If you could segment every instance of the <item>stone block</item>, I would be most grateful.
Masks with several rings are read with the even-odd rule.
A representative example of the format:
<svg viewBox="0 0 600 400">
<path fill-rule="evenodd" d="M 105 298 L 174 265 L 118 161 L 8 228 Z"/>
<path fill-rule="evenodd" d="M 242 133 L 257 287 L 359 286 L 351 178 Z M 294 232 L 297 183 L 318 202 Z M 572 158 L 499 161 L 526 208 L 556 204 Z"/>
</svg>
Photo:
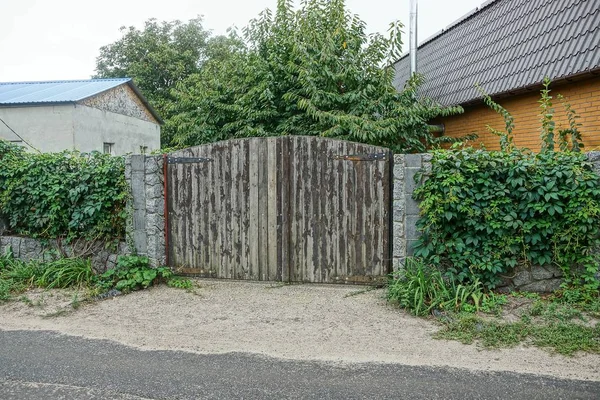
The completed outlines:
<svg viewBox="0 0 600 400">
<path fill-rule="evenodd" d="M 394 258 L 402 257 L 406 257 L 406 240 L 404 234 L 404 224 L 395 222 L 393 225 L 393 242 L 392 240 L 393 249 L 392 253 Z"/>
<path fill-rule="evenodd" d="M 531 274 L 528 268 L 524 267 L 517 267 L 515 270 L 514 275 L 512 279 L 513 284 L 517 287 L 519 287 L 530 284 L 532 280 Z"/>
<path fill-rule="evenodd" d="M 159 184 L 155 185 L 146 185 L 145 192 L 147 198 L 163 198 L 164 196 L 164 188 L 162 184 Z"/>
<path fill-rule="evenodd" d="M 422 165 L 422 155 L 420 154 L 407 154 L 405 155 L 404 156 L 405 166 L 408 168 L 415 168 L 420 169 Z"/>
<path fill-rule="evenodd" d="M 133 209 L 145 209 L 145 185 L 143 179 L 139 179 L 134 176 L 131 183 L 131 192 L 133 200 Z"/>
<path fill-rule="evenodd" d="M 394 154 L 393 157 L 394 166 L 400 166 L 404 167 L 405 165 L 405 154 Z"/>
<path fill-rule="evenodd" d="M 146 228 L 146 212 L 143 210 L 135 210 L 133 213 L 133 222 L 132 227 L 134 231 L 139 230 L 145 230 Z"/>
<path fill-rule="evenodd" d="M 413 194 L 415 189 L 419 186 L 415 180 L 415 176 L 420 172 L 420 168 L 407 168 L 405 172 L 405 193 L 407 197 L 412 195 Z"/>
<path fill-rule="evenodd" d="M 398 201 L 394 200 L 392 206 L 392 220 L 395 222 L 404 222 L 405 216 L 405 202 L 403 201 Z"/>
<path fill-rule="evenodd" d="M 147 199 L 146 204 L 146 212 L 149 214 L 160 213 L 158 212 L 163 213 L 164 211 L 164 200 L 161 196 L 160 198 L 151 198 Z"/>
<path fill-rule="evenodd" d="M 146 231 L 142 230 L 137 230 L 133 232 L 133 243 L 137 254 L 140 255 L 145 255 L 147 251 L 147 240 L 149 239 L 146 233 Z"/>
<path fill-rule="evenodd" d="M 591 151 L 586 154 L 586 156 L 588 161 L 592 163 L 600 163 L 600 151 Z"/>
<path fill-rule="evenodd" d="M 554 277 L 554 272 L 551 270 L 546 269 L 545 267 L 539 266 L 535 265 L 537 266 L 532 266 L 531 271 L 531 276 L 533 280 L 539 280 L 550 279 Z"/>
<path fill-rule="evenodd" d="M 422 158 L 422 165 L 425 166 L 425 164 L 431 164 L 433 158 L 433 154 L 429 153 L 423 153 L 421 154 Z"/>
<path fill-rule="evenodd" d="M 131 155 L 127 158 L 130 158 L 130 160 L 132 172 L 140 171 L 144 171 L 145 169 L 145 155 Z"/>
<path fill-rule="evenodd" d="M 164 231 L 164 218 L 162 214 L 156 213 L 148 213 L 146 216 L 146 229 L 150 229 L 150 227 L 156 228 L 160 230 L 160 231 Z"/>
<path fill-rule="evenodd" d="M 418 202 L 411 197 L 407 197 L 405 200 L 406 206 L 406 214 L 409 215 L 419 215 L 420 213 L 419 202 Z"/>
<path fill-rule="evenodd" d="M 417 241 L 418 240 L 407 240 L 406 249 L 406 255 L 409 256 L 413 256 L 414 254 L 414 246 L 416 245 Z"/>
<path fill-rule="evenodd" d="M 552 292 L 559 289 L 562 281 L 561 279 L 550 279 L 544 280 L 536 281 L 526 285 L 519 287 L 519 290 L 524 291 L 540 293 L 547 293 Z"/>
<path fill-rule="evenodd" d="M 393 181 L 403 181 L 405 176 L 405 166 L 401 164 L 395 164 L 393 167 Z"/>
<path fill-rule="evenodd" d="M 163 178 L 162 173 L 154 173 L 150 174 L 146 174 L 145 177 L 145 181 L 146 185 L 163 185 Z"/>
<path fill-rule="evenodd" d="M 417 229 L 416 224 L 420 216 L 416 215 L 407 215 L 405 220 L 406 226 L 405 225 L 406 239 L 409 240 L 417 240 L 420 236 L 420 234 Z"/>
<path fill-rule="evenodd" d="M 405 258 L 394 258 L 392 261 L 392 268 L 395 275 L 399 273 L 401 274 L 401 272 L 405 270 Z"/>
<path fill-rule="evenodd" d="M 151 174 L 159 172 L 162 173 L 162 156 L 146 156 L 145 165 L 145 170 L 147 174 L 149 173 Z M 159 162 L 160 160 L 160 164 L 159 166 Z"/>
<path fill-rule="evenodd" d="M 393 183 L 392 191 L 392 195 L 394 200 L 403 200 L 405 197 L 405 192 L 404 181 L 402 180 L 395 180 Z"/>
</svg>

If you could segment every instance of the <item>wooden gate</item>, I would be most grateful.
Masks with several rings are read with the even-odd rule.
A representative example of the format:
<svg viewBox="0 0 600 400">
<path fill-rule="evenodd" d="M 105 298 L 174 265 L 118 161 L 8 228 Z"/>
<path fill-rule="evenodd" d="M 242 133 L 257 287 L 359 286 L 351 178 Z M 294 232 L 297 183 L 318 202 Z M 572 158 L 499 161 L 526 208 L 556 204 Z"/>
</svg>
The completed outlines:
<svg viewBox="0 0 600 400">
<path fill-rule="evenodd" d="M 167 256 L 169 266 L 179 272 L 209 277 L 294 282 L 343 282 L 366 283 L 384 278 L 390 269 L 391 252 L 390 233 L 391 181 L 391 154 L 388 149 L 355 143 L 316 137 L 285 136 L 273 138 L 252 138 L 226 141 L 182 150 L 168 155 L 165 171 L 167 211 Z"/>
</svg>

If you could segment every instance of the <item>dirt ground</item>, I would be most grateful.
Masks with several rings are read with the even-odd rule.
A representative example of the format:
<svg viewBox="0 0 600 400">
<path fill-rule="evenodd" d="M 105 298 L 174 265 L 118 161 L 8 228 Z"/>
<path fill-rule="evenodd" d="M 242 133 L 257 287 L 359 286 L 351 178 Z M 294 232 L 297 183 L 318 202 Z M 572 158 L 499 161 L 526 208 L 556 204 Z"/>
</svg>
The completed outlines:
<svg viewBox="0 0 600 400">
<path fill-rule="evenodd" d="M 559 356 L 533 347 L 520 346 L 501 350 L 483 350 L 474 345 L 464 345 L 454 341 L 435 340 L 430 337 L 438 328 L 434 322 L 413 317 L 385 303 L 383 289 L 368 291 L 358 286 L 308 285 L 280 285 L 268 283 L 204 280 L 194 280 L 200 286 L 192 293 L 164 286 L 92 303 L 84 303 L 76 310 L 72 308 L 73 293 L 66 291 L 32 291 L 24 294 L 24 300 L 0 305 L 0 329 L 7 330 L 27 329 L 56 331 L 64 334 L 110 340 L 141 349 L 178 350 L 201 353 L 247 352 L 286 359 L 311 360 L 345 363 L 368 362 L 457 367 L 473 370 L 508 371 L 549 375 L 562 378 L 600 381 L 600 355 Z"/>
</svg>

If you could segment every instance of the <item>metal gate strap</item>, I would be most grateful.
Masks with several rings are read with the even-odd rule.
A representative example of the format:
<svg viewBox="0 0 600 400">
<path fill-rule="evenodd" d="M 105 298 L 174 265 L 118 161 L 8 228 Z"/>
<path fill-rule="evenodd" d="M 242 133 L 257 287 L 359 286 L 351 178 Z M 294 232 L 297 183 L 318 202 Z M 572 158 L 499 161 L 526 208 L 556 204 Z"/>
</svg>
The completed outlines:
<svg viewBox="0 0 600 400">
<path fill-rule="evenodd" d="M 213 160 L 209 158 L 199 157 L 168 157 L 167 160 L 169 164 L 173 164 L 192 163 L 198 163 L 209 162 Z"/>
<path fill-rule="evenodd" d="M 332 158 L 336 160 L 361 161 L 375 161 L 386 160 L 387 153 L 383 152 L 381 153 L 374 153 L 360 154 L 340 155 L 336 155 Z"/>
</svg>

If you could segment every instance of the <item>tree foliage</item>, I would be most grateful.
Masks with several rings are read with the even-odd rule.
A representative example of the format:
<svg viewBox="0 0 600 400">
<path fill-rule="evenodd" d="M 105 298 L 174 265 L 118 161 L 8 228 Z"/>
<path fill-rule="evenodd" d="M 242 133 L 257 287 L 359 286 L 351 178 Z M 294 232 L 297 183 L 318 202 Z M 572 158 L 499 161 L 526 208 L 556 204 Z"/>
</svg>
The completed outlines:
<svg viewBox="0 0 600 400">
<path fill-rule="evenodd" d="M 203 28 L 201 16 L 186 22 L 178 21 L 160 22 L 155 19 L 149 19 L 141 30 L 132 26 L 121 28 L 122 37 L 118 40 L 100 48 L 100 53 L 96 61 L 96 78 L 132 77 L 144 95 L 167 123 L 163 130 L 162 145 L 169 146 L 172 132 L 168 123 L 173 115 L 175 99 L 172 92 L 175 85 L 193 74 L 199 73 L 204 62 L 208 59 L 220 60 L 228 54 L 229 47 L 237 45 L 235 40 L 222 36 L 212 37 L 209 31 Z"/>
<path fill-rule="evenodd" d="M 460 108 L 444 108 L 427 99 L 418 99 L 416 93 L 421 78 L 414 77 L 400 93 L 393 86 L 394 69 L 389 64 L 401 54 L 401 23 L 392 23 L 388 38 L 378 34 L 367 35 L 365 23 L 357 16 L 347 11 L 343 0 L 303 0 L 296 11 L 291 0 L 279 0 L 274 14 L 267 9 L 244 30 L 245 46 L 230 49 L 226 57 L 207 61 L 199 72 L 178 83 L 174 92 L 176 108 L 171 126 L 174 131 L 174 142 L 178 145 L 187 146 L 236 137 L 280 135 L 320 135 L 385 146 L 397 151 L 423 151 L 436 140 L 427 128 L 427 121 L 435 117 L 460 112 Z"/>
</svg>

